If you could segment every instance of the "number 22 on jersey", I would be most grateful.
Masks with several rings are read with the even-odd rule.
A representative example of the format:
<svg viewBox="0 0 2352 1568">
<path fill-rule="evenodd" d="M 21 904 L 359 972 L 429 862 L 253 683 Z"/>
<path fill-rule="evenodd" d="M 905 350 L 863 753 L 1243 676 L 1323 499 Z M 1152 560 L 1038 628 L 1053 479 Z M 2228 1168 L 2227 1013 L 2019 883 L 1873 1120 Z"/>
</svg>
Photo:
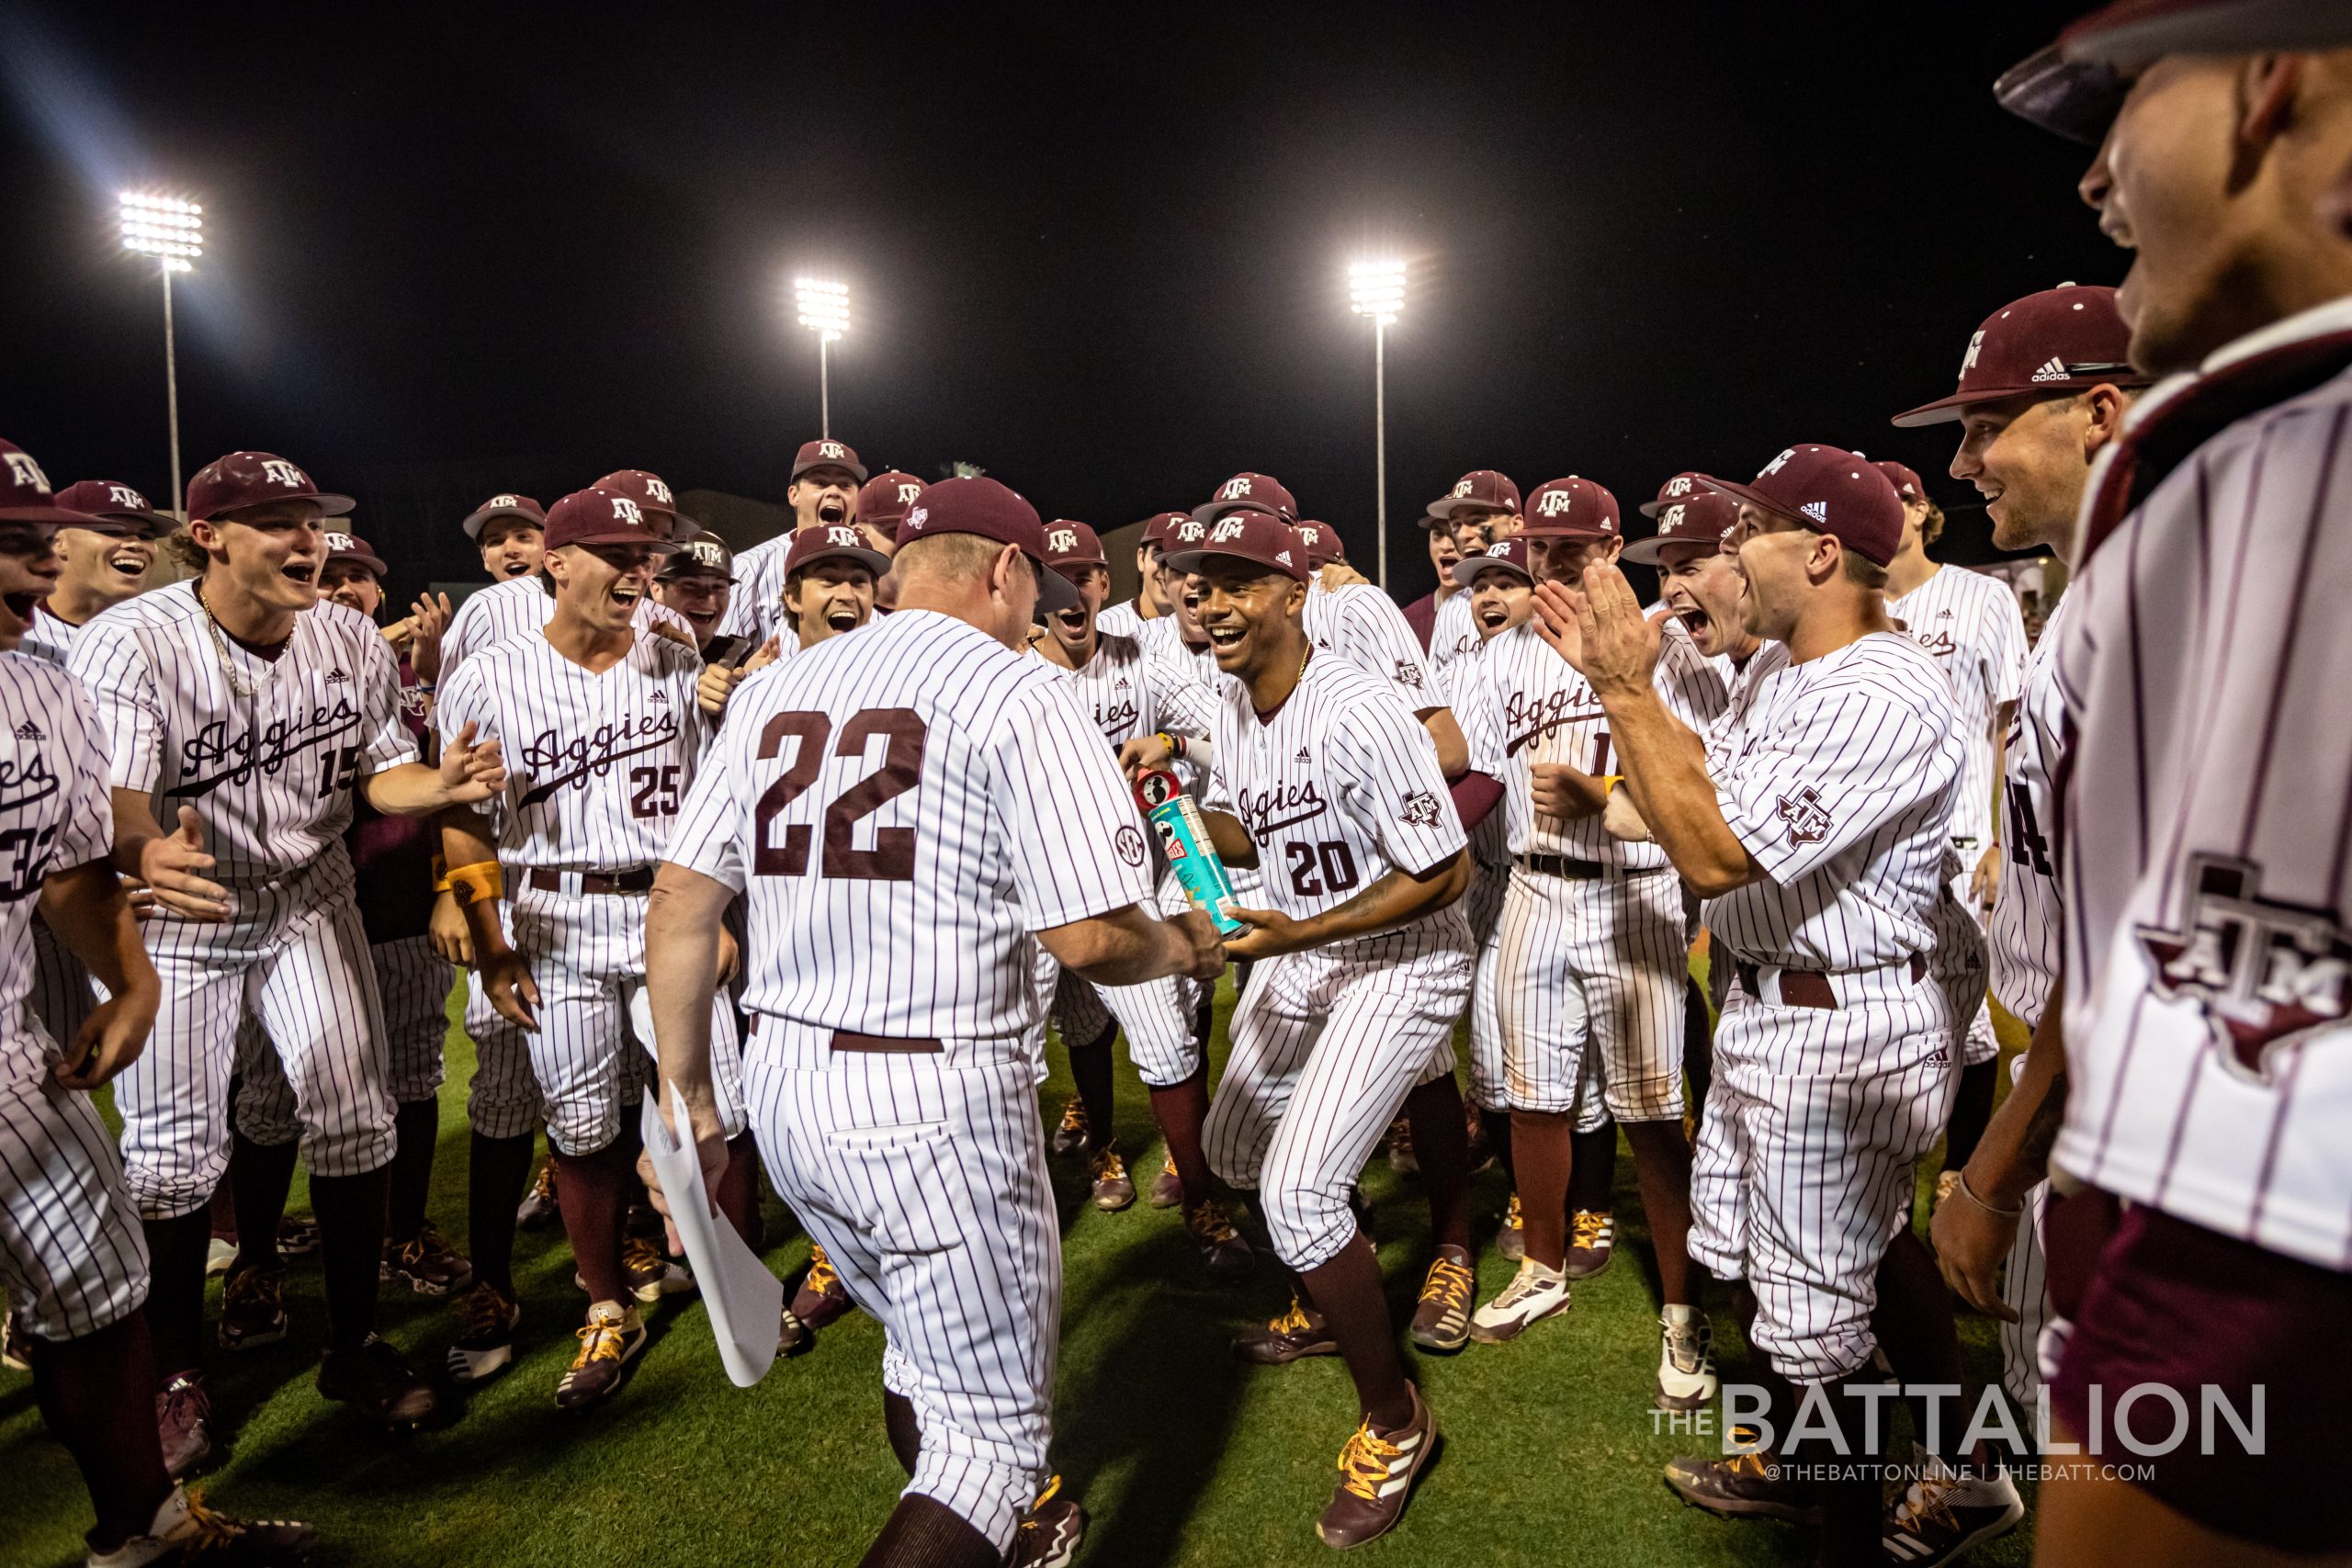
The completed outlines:
<svg viewBox="0 0 2352 1568">
<path fill-rule="evenodd" d="M 754 816 L 754 874 L 792 876 L 808 874 L 815 832 L 808 822 L 786 826 L 780 843 L 774 841 L 772 823 L 815 784 L 828 757 L 863 757 L 874 738 L 888 738 L 882 766 L 839 793 L 822 810 L 823 843 L 819 875 L 847 880 L 911 881 L 914 871 L 916 829 L 910 826 L 877 829 L 873 849 L 860 851 L 854 844 L 855 823 L 919 784 L 928 730 L 919 714 L 909 708 L 878 708 L 861 711 L 842 727 L 836 742 L 830 716 L 812 710 L 787 711 L 772 716 L 763 730 L 757 755 L 763 761 L 777 758 L 788 739 L 796 745 L 788 768 L 762 794 Z"/>
</svg>

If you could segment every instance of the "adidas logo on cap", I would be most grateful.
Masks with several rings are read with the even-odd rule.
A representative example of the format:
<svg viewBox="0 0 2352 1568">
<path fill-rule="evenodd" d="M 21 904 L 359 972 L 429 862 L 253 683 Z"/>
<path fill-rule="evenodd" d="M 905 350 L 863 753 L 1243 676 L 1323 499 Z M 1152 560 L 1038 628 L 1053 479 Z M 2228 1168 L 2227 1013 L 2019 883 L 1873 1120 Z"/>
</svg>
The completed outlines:
<svg viewBox="0 0 2352 1568">
<path fill-rule="evenodd" d="M 2035 370 L 2030 378 L 2034 383 L 2066 379 L 2070 376 L 2067 367 L 2060 358 L 2053 356 Z"/>
</svg>

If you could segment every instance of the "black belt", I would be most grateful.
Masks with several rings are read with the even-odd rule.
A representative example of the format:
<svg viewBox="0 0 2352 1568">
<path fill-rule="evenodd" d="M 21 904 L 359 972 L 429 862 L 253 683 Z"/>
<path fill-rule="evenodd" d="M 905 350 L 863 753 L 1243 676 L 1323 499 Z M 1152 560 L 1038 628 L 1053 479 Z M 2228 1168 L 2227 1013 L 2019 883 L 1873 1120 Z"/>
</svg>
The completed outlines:
<svg viewBox="0 0 2352 1568">
<path fill-rule="evenodd" d="M 1519 868 L 1542 874 L 1575 879 L 1599 879 L 1611 873 L 1636 875 L 1670 871 L 1671 867 L 1625 867 L 1571 857 L 1523 854 L 1514 858 Z"/>
<path fill-rule="evenodd" d="M 845 1030 L 835 1030 L 830 1041 L 831 1050 L 862 1054 L 892 1054 L 933 1055 L 944 1054 L 944 1045 L 938 1039 L 926 1037 L 892 1037 L 874 1035 Z M 747 1014 L 744 1030 L 747 1038 L 758 1034 L 763 1014 Z"/>
<path fill-rule="evenodd" d="M 1780 971 L 1780 1005 L 1835 1011 L 1840 1008 L 1828 974 L 1783 967 Z M 1742 987 L 1752 998 L 1763 1001 L 1758 964 L 1738 959 L 1736 968 Z M 1915 984 L 1925 976 L 1926 967 L 1923 960 L 1917 953 L 1908 958 L 1909 976 Z"/>
<path fill-rule="evenodd" d="M 648 893 L 653 886 L 656 872 L 652 866 L 640 866 L 610 873 L 582 872 L 578 874 L 580 893 L 593 895 Z M 526 884 L 535 890 L 563 893 L 565 873 L 543 868 L 534 868 L 526 874 Z"/>
</svg>

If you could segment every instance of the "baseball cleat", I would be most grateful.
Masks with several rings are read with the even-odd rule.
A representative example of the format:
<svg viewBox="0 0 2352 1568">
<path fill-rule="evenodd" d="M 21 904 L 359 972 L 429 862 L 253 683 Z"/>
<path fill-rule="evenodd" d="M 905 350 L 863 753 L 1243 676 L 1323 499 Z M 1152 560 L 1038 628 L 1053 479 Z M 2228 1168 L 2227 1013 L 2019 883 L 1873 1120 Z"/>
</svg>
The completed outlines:
<svg viewBox="0 0 2352 1568">
<path fill-rule="evenodd" d="M 1286 1313 L 1244 1330 L 1232 1340 L 1233 1353 L 1244 1359 L 1266 1365 L 1283 1365 L 1308 1356 L 1336 1354 L 1339 1348 L 1320 1314 L 1308 1313 L 1295 1296 Z"/>
<path fill-rule="evenodd" d="M 1475 1278 L 1467 1251 L 1457 1247 L 1441 1247 L 1426 1275 L 1409 1332 L 1412 1343 L 1428 1349 L 1449 1351 L 1460 1349 L 1468 1340 L 1471 1313 L 1475 1304 Z"/>
<path fill-rule="evenodd" d="M 1342 1450 L 1338 1465 L 1342 1480 L 1317 1523 L 1317 1538 L 1337 1550 L 1361 1546 L 1391 1529 L 1401 1517 L 1417 1477 L 1434 1455 L 1439 1435 L 1432 1414 L 1415 1387 L 1411 1388 L 1413 1416 L 1404 1427 L 1382 1431 L 1366 1417 Z"/>
<path fill-rule="evenodd" d="M 591 1306 L 585 1326 L 576 1332 L 582 1347 L 559 1383 L 554 1399 L 560 1407 L 570 1410 L 585 1409 L 609 1397 L 620 1386 L 628 1362 L 641 1351 L 650 1337 L 636 1305 L 604 1301 Z"/>
<path fill-rule="evenodd" d="M 318 1392 L 325 1398 L 349 1404 L 390 1427 L 414 1427 L 433 1416 L 439 1404 L 431 1385 L 410 1366 L 399 1351 L 378 1336 L 372 1335 L 356 1349 L 326 1353 L 315 1380 Z"/>
<path fill-rule="evenodd" d="M 1477 1309 L 1472 1317 L 1467 1337 L 1485 1344 L 1500 1344 L 1516 1338 L 1535 1322 L 1567 1311 L 1571 1304 L 1571 1287 L 1563 1274 L 1531 1258 L 1522 1258 L 1514 1279 L 1490 1302 Z"/>
<path fill-rule="evenodd" d="M 294 1258 L 307 1257 L 318 1251 L 321 1244 L 318 1227 L 313 1222 L 289 1214 L 280 1216 L 277 1228 L 277 1248 L 282 1258 Z"/>
<path fill-rule="evenodd" d="M 1122 1156 L 1117 1153 L 1114 1143 L 1105 1145 L 1089 1157 L 1092 1203 L 1103 1212 L 1117 1212 L 1130 1206 L 1136 1200 L 1136 1190 Z"/>
<path fill-rule="evenodd" d="M 779 1335 L 776 1352 L 778 1358 L 788 1357 L 813 1347 L 816 1338 L 809 1327 L 794 1314 L 787 1304 L 780 1312 Z"/>
<path fill-rule="evenodd" d="M 526 1226 L 537 1226 L 550 1223 L 560 1217 L 554 1163 L 551 1156 L 542 1160 L 532 1187 L 518 1206 L 516 1215 L 517 1223 Z"/>
<path fill-rule="evenodd" d="M 226 1349 L 249 1349 L 283 1340 L 288 1331 L 288 1317 L 282 1303 L 283 1270 L 244 1267 L 231 1273 L 224 1287 L 222 1307 L 217 1328 L 218 1342 Z"/>
<path fill-rule="evenodd" d="M 465 1291 L 473 1281 L 471 1262 L 458 1253 L 434 1224 L 427 1220 L 413 1237 L 401 1244 L 386 1238 L 380 1278 L 386 1281 L 405 1280 L 414 1293 L 439 1296 Z"/>
<path fill-rule="evenodd" d="M 215 1235 L 209 1240 L 205 1272 L 208 1277 L 227 1274 L 234 1265 L 239 1252 L 238 1243 L 234 1237 Z"/>
<path fill-rule="evenodd" d="M 1082 1100 L 1074 1096 L 1064 1107 L 1060 1121 L 1051 1137 L 1050 1145 L 1053 1154 L 1067 1156 L 1088 1147 L 1091 1140 L 1088 1116 Z"/>
<path fill-rule="evenodd" d="M 1821 1510 L 1800 1482 L 1781 1477 L 1776 1457 L 1769 1450 L 1758 1449 L 1717 1458 L 1682 1457 L 1669 1462 L 1663 1472 L 1666 1483 L 1685 1503 L 1730 1518 L 1768 1517 L 1816 1528 L 1821 1522 Z M 1735 1442 L 1753 1428 L 1739 1428 L 1727 1435 Z"/>
<path fill-rule="evenodd" d="M 1171 1158 L 1166 1160 L 1150 1186 L 1148 1201 L 1151 1208 L 1161 1209 L 1179 1207 L 1183 1202 L 1184 1188 Z"/>
<path fill-rule="evenodd" d="M 520 1303 L 486 1280 L 477 1280 L 459 1299 L 460 1332 L 447 1352 L 446 1364 L 449 1377 L 460 1385 L 481 1382 L 506 1369 L 513 1361 L 514 1331 L 521 1317 Z"/>
<path fill-rule="evenodd" d="M 316 1540 L 315 1531 L 304 1522 L 286 1520 L 248 1520 L 216 1513 L 175 1484 L 155 1513 L 146 1534 L 132 1537 L 109 1553 L 91 1552 L 85 1560 L 90 1568 L 174 1568 L 198 1562 L 224 1568 L 272 1568 L 306 1562 Z"/>
<path fill-rule="evenodd" d="M 821 1246 L 812 1246 L 809 1267 L 789 1304 L 789 1314 L 809 1331 L 820 1330 L 846 1314 L 854 1303 Z"/>
<path fill-rule="evenodd" d="M 1510 1196 L 1507 1212 L 1498 1226 L 1494 1244 L 1497 1253 L 1506 1260 L 1516 1263 L 1524 1258 L 1524 1224 L 1519 1195 L 1514 1191 Z"/>
<path fill-rule="evenodd" d="M 1019 1524 L 1015 1541 L 1006 1560 L 1007 1568 L 1064 1568 L 1075 1558 L 1085 1533 L 1089 1518 L 1077 1502 L 1058 1496 L 1062 1478 L 1057 1473 Z"/>
<path fill-rule="evenodd" d="M 1210 1275 L 1221 1282 L 1233 1282 L 1247 1277 L 1254 1268 L 1254 1251 L 1232 1224 L 1223 1203 L 1211 1197 L 1184 1208 L 1183 1226 L 1196 1247 Z"/>
<path fill-rule="evenodd" d="M 31 1371 L 31 1357 L 30 1341 L 17 1313 L 11 1309 L 6 1315 L 5 1327 L 0 1327 L 0 1364 L 17 1371 Z"/>
<path fill-rule="evenodd" d="M 624 1241 L 622 1261 L 630 1289 L 638 1303 L 650 1304 L 664 1295 L 695 1291 L 697 1284 L 685 1268 L 664 1256 L 659 1246 L 646 1237 L 631 1237 Z"/>
<path fill-rule="evenodd" d="M 1940 1458 L 1919 1450 L 1919 1475 L 1888 1510 L 1881 1530 L 1884 1562 L 1901 1568 L 1939 1568 L 1974 1547 L 2013 1530 L 2023 1517 L 2025 1507 L 2009 1475 L 1996 1465 L 1989 1477 L 1954 1472 Z"/>
<path fill-rule="evenodd" d="M 1662 1347 L 1654 1400 L 1659 1409 L 1688 1412 L 1712 1404 L 1720 1387 L 1712 1357 L 1712 1326 L 1703 1313 L 1687 1305 L 1667 1305 L 1661 1317 Z"/>
<path fill-rule="evenodd" d="M 1572 1215 L 1569 1236 L 1562 1272 L 1571 1280 L 1594 1278 L 1607 1269 L 1613 1256 L 1613 1216 L 1611 1213 L 1578 1210 Z"/>
<path fill-rule="evenodd" d="M 1386 1158 L 1390 1169 L 1396 1174 L 1417 1174 L 1419 1168 L 1412 1144 L 1409 1118 L 1401 1114 L 1391 1122 L 1386 1137 Z"/>
<path fill-rule="evenodd" d="M 211 1454 L 212 1443 L 209 1392 L 201 1372 L 185 1372 L 174 1378 L 155 1397 L 158 1431 L 166 1473 L 175 1481 L 191 1473 Z"/>
</svg>

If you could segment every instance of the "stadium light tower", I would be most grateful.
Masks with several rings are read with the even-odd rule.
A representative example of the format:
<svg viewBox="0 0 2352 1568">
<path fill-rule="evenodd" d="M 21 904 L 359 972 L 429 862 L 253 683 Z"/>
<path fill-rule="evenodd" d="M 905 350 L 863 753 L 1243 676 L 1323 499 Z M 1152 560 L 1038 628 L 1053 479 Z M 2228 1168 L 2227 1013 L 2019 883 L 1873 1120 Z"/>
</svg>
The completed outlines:
<svg viewBox="0 0 2352 1568">
<path fill-rule="evenodd" d="M 830 438 L 829 344 L 842 338 L 849 328 L 849 289 L 844 283 L 799 277 L 794 281 L 798 324 L 818 333 L 820 344 L 820 438 Z"/>
<path fill-rule="evenodd" d="M 179 515 L 183 502 L 172 292 L 173 274 L 191 272 L 202 251 L 202 208 L 183 198 L 153 193 L 126 192 L 119 195 L 119 221 L 123 249 L 157 258 L 163 291 L 172 513 Z"/>
<path fill-rule="evenodd" d="M 1375 449 L 1377 570 L 1379 586 L 1385 592 L 1389 583 L 1386 517 L 1385 418 L 1385 329 L 1397 320 L 1404 303 L 1406 264 L 1397 259 L 1357 261 L 1349 267 L 1351 304 L 1355 314 L 1370 317 L 1374 327 Z"/>
</svg>

